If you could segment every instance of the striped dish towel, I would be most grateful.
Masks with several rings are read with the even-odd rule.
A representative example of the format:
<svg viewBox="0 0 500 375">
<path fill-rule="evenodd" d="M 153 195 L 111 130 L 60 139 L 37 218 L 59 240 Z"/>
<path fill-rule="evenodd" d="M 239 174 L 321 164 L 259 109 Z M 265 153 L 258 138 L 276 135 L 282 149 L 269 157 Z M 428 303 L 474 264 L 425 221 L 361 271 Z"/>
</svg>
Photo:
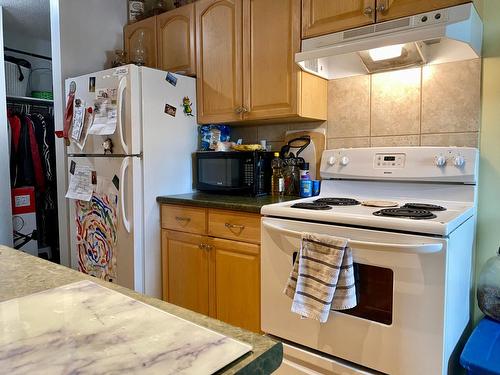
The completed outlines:
<svg viewBox="0 0 500 375">
<path fill-rule="evenodd" d="M 294 263 L 293 268 L 284 291 L 286 295 L 293 299 L 291 311 L 305 317 L 318 320 L 322 323 L 327 321 L 330 310 L 343 310 L 355 307 L 357 303 L 356 297 L 354 273 L 353 268 L 352 252 L 348 245 L 348 240 L 325 235 L 309 233 L 303 233 L 300 252 Z"/>
</svg>

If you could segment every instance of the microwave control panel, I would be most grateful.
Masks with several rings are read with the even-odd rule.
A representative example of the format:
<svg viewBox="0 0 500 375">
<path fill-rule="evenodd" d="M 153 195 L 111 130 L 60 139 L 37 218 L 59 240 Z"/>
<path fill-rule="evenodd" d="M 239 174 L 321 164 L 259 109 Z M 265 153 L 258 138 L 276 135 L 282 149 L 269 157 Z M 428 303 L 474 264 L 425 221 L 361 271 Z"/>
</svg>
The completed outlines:
<svg viewBox="0 0 500 375">
<path fill-rule="evenodd" d="M 244 160 L 243 164 L 244 166 L 243 171 L 243 175 L 244 185 L 248 186 L 252 186 L 254 182 L 254 170 L 253 159 L 249 158 Z"/>
</svg>

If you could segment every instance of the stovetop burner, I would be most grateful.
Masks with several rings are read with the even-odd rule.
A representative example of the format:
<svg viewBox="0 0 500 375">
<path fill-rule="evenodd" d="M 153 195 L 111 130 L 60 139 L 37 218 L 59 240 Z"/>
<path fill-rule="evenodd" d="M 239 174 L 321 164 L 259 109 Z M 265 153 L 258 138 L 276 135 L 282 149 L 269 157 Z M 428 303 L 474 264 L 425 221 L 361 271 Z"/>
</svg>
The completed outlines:
<svg viewBox="0 0 500 375">
<path fill-rule="evenodd" d="M 297 208 L 313 210 L 328 210 L 332 209 L 332 207 L 326 204 L 321 203 L 317 203 L 313 202 L 314 203 L 297 203 L 292 205 L 291 208 Z"/>
<path fill-rule="evenodd" d="M 335 206 L 347 206 L 360 205 L 360 202 L 354 199 L 348 198 L 327 197 L 323 198 L 319 198 L 313 202 L 316 203 Z"/>
<path fill-rule="evenodd" d="M 432 219 L 438 217 L 431 212 L 427 210 L 421 209 L 416 209 L 405 207 L 400 208 L 384 209 L 375 212 L 372 214 L 376 216 L 389 217 L 408 218 L 410 219 L 419 220 Z"/>
<path fill-rule="evenodd" d="M 406 204 L 401 207 L 403 208 L 420 209 L 424 210 L 433 211 L 446 211 L 446 208 L 441 206 L 431 204 L 419 203 L 406 203 Z"/>
</svg>

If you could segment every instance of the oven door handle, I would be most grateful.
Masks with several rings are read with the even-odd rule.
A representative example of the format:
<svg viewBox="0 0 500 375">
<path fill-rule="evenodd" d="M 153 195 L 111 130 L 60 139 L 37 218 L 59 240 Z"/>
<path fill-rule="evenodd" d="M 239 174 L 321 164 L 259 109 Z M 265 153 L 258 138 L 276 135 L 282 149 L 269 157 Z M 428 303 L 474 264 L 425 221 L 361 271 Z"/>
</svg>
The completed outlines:
<svg viewBox="0 0 500 375">
<path fill-rule="evenodd" d="M 348 240 L 349 247 L 359 250 L 380 251 L 393 251 L 420 254 L 425 254 L 436 253 L 442 250 L 444 244 L 440 243 L 426 243 L 408 244 L 388 243 Z M 264 221 L 262 223 L 265 228 L 281 232 L 290 236 L 301 238 L 302 237 L 302 233 L 277 226 Z"/>
</svg>

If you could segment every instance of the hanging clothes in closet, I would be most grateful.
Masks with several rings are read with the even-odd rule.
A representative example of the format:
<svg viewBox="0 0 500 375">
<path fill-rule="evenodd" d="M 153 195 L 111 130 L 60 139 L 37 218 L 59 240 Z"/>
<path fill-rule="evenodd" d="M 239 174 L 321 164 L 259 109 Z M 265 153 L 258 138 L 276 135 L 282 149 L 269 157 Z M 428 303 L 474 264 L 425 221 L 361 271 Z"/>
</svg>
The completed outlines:
<svg viewBox="0 0 500 375">
<path fill-rule="evenodd" d="M 54 126 L 52 109 L 24 104 L 8 103 L 8 123 L 10 127 L 11 143 L 10 149 L 11 153 L 11 187 L 35 186 L 35 193 L 37 230 L 36 235 L 39 248 L 50 247 L 53 260 L 59 262 L 57 210 L 57 205 Z"/>
</svg>

